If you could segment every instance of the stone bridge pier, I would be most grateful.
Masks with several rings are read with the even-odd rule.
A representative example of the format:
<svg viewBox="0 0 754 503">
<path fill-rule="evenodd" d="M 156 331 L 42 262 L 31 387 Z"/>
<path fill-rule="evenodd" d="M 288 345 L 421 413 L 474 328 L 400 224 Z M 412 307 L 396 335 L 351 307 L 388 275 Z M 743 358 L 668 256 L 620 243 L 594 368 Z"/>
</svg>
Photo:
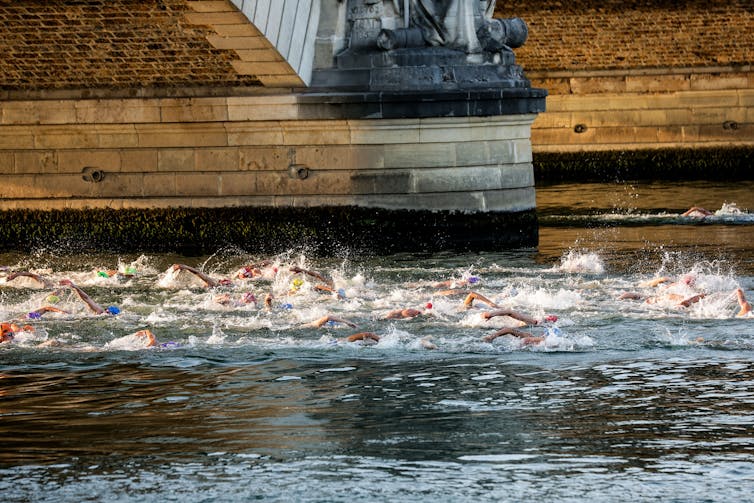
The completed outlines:
<svg viewBox="0 0 754 503">
<path fill-rule="evenodd" d="M 515 61 L 513 50 L 526 39 L 526 24 L 518 19 L 493 19 L 494 2 L 475 0 L 449 2 L 352 0 L 174 0 L 182 6 L 176 25 L 185 30 L 200 30 L 209 51 L 228 56 L 228 66 L 244 86 L 187 85 L 120 88 L 91 85 L 61 89 L 10 89 L 0 104 L 0 208 L 6 216 L 3 238 L 24 242 L 24 233 L 9 223 L 24 219 L 86 239 L 87 233 L 126 233 L 130 242 L 147 246 L 152 238 L 129 226 L 136 214 L 158 215 L 168 226 L 185 225 L 179 246 L 215 247 L 232 243 L 248 249 L 283 249 L 305 240 L 326 251 L 339 244 L 375 252 L 536 246 L 537 236 L 530 124 L 544 108 L 546 91 L 532 88 Z M 118 222 L 106 228 L 88 225 L 93 221 Z M 104 234 L 99 241 L 118 244 Z"/>
</svg>

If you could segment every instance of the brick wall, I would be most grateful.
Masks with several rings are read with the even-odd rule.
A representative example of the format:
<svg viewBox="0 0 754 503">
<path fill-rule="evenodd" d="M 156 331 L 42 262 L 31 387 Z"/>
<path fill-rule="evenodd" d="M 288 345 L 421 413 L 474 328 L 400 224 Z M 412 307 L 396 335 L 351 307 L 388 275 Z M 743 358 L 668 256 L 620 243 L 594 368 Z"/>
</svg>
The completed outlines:
<svg viewBox="0 0 754 503">
<path fill-rule="evenodd" d="M 239 76 L 230 64 L 237 57 L 233 52 L 213 48 L 205 38 L 211 31 L 209 27 L 188 24 L 184 15 L 190 9 L 186 0 L 0 0 L 0 89 L 13 91 L 94 88 L 179 87 L 212 85 L 235 86 L 253 86 L 259 84 L 255 76 Z"/>
<path fill-rule="evenodd" d="M 522 17 L 529 25 L 529 38 L 524 46 L 516 50 L 517 61 L 526 71 L 601 70 L 617 69 L 707 67 L 753 64 L 754 59 L 754 3 L 750 0 L 575 0 L 502 0 L 497 3 L 497 17 Z"/>
</svg>

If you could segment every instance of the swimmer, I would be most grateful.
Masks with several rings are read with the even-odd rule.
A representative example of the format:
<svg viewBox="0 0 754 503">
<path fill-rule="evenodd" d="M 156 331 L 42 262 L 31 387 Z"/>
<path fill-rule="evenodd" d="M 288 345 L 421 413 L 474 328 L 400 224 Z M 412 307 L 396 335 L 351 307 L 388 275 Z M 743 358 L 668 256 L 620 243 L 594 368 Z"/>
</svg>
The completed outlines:
<svg viewBox="0 0 754 503">
<path fill-rule="evenodd" d="M 703 219 L 709 216 L 713 215 L 713 212 L 701 207 L 693 206 L 687 210 L 679 216 L 685 217 L 689 217 Z"/>
<path fill-rule="evenodd" d="M 538 325 L 544 322 L 554 322 L 558 320 L 557 316 L 553 315 L 548 315 L 541 321 L 533 317 L 508 309 L 502 309 L 494 311 L 481 313 L 482 319 L 489 320 L 494 317 L 501 316 L 506 316 L 517 320 L 527 325 Z"/>
<path fill-rule="evenodd" d="M 16 336 L 22 332 L 34 332 L 34 328 L 30 325 L 26 325 L 22 327 L 16 323 L 10 322 L 4 322 L 0 324 L 0 343 L 9 343 L 14 342 Z"/>
<path fill-rule="evenodd" d="M 152 332 L 148 329 L 143 329 L 131 334 L 130 334 L 114 339 L 107 344 L 108 347 L 116 349 L 127 349 L 131 350 L 136 349 L 143 349 L 161 346 Z"/>
<path fill-rule="evenodd" d="M 128 266 L 123 273 L 118 270 L 114 270 L 110 269 L 106 270 L 100 270 L 96 273 L 98 277 L 109 278 L 115 277 L 119 279 L 128 279 L 133 278 L 136 274 L 136 270 L 133 266 Z"/>
<path fill-rule="evenodd" d="M 326 324 L 333 325 L 337 323 L 341 323 L 346 325 L 352 328 L 356 328 L 358 326 L 356 324 L 348 320 L 331 315 L 327 315 L 302 326 L 307 327 L 320 328 Z"/>
<path fill-rule="evenodd" d="M 289 271 L 295 274 L 301 273 L 312 277 L 319 280 L 331 289 L 334 288 L 334 282 L 330 279 L 319 273 L 314 271 L 304 269 L 300 267 L 296 266 L 292 266 Z"/>
<path fill-rule="evenodd" d="M 39 283 L 45 288 L 54 288 L 54 283 L 50 280 L 40 275 L 26 271 L 20 271 L 9 274 L 6 278 L 6 282 L 11 281 L 19 277 L 26 277 L 30 278 Z"/>
<path fill-rule="evenodd" d="M 521 339 L 524 345 L 532 345 L 542 343 L 545 339 L 545 337 L 539 336 L 534 336 L 533 334 L 513 328 L 508 327 L 497 331 L 492 334 L 483 337 L 483 341 L 488 342 L 488 343 L 493 341 L 497 338 L 506 335 L 511 335 Z"/>
<path fill-rule="evenodd" d="M 26 315 L 30 319 L 40 319 L 44 314 L 49 313 L 53 313 L 70 314 L 70 313 L 61 309 L 51 306 L 44 306 L 40 308 L 30 312 Z"/>
<path fill-rule="evenodd" d="M 456 296 L 465 295 L 465 298 L 463 302 L 463 307 L 466 309 L 473 307 L 473 301 L 478 300 L 494 308 L 500 307 L 495 303 L 477 292 L 461 289 L 451 289 L 442 291 L 436 293 L 436 295 L 447 296 Z"/>
<path fill-rule="evenodd" d="M 270 260 L 265 260 L 257 264 L 250 264 L 242 267 L 232 276 L 236 279 L 255 279 L 270 275 L 265 273 L 264 269 L 270 270 L 270 266 L 274 263 Z M 277 267 L 272 267 L 271 270 L 273 274 L 277 273 Z"/>
<path fill-rule="evenodd" d="M 69 279 L 60 280 L 60 285 L 69 287 L 74 290 L 82 301 L 96 314 L 101 314 L 118 315 L 121 311 L 115 306 L 111 306 L 104 308 L 97 303 L 87 294 L 77 286 Z"/>
<path fill-rule="evenodd" d="M 745 296 L 744 292 L 740 287 L 735 291 L 740 309 L 736 316 L 741 317 L 747 316 L 752 310 L 751 304 L 747 300 Z"/>
<path fill-rule="evenodd" d="M 193 267 L 183 264 L 172 264 L 172 271 L 186 271 L 196 276 L 200 279 L 205 282 L 205 287 L 212 288 L 220 286 L 227 286 L 232 284 L 231 280 L 226 279 L 222 279 L 218 280 L 212 278 L 208 275 L 204 273 Z"/>
<path fill-rule="evenodd" d="M 433 307 L 431 303 L 427 303 L 424 310 L 419 310 L 411 308 L 394 310 L 387 313 L 382 319 L 409 319 L 414 318 L 421 315 L 431 315 L 431 312 L 428 311 Z"/>
<path fill-rule="evenodd" d="M 364 344 L 374 344 L 380 342 L 380 337 L 372 332 L 361 332 L 359 333 L 353 334 L 345 338 L 338 339 L 339 342 L 361 342 Z"/>
<path fill-rule="evenodd" d="M 440 282 L 432 284 L 433 288 L 443 289 L 455 289 L 472 285 L 477 284 L 481 279 L 475 276 L 469 276 L 471 277 L 460 279 L 453 279 Z"/>
<path fill-rule="evenodd" d="M 257 302 L 256 298 L 252 292 L 245 292 L 236 298 L 231 296 L 229 293 L 225 293 L 215 296 L 213 300 L 220 305 L 238 307 L 242 307 L 247 305 L 252 304 L 256 307 Z"/>
</svg>

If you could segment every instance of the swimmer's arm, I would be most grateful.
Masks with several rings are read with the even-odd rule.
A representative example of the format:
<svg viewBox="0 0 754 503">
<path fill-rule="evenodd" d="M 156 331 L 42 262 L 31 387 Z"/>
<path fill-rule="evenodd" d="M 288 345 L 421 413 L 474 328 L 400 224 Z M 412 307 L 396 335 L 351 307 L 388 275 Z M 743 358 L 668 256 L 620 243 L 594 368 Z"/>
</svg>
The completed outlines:
<svg viewBox="0 0 754 503">
<path fill-rule="evenodd" d="M 654 278 L 654 279 L 644 282 L 640 283 L 639 287 L 640 286 L 656 287 L 657 285 L 668 282 L 670 281 L 670 277 L 664 276 L 662 277 Z"/>
<path fill-rule="evenodd" d="M 482 313 L 482 317 L 487 320 L 499 316 L 507 316 L 531 325 L 536 325 L 540 322 L 538 320 L 532 317 L 513 311 L 509 309 L 502 309 L 494 311 Z"/>
<path fill-rule="evenodd" d="M 474 300 L 478 300 L 486 304 L 491 307 L 498 308 L 497 304 L 480 294 L 476 292 L 470 292 L 465 299 L 463 303 L 464 307 L 470 308 L 473 304 Z"/>
<path fill-rule="evenodd" d="M 51 288 L 54 286 L 52 282 L 41 276 L 37 274 L 25 271 L 21 271 L 19 272 L 15 272 L 10 274 L 6 277 L 6 281 L 11 281 L 19 277 L 28 277 L 42 284 L 46 288 Z"/>
<path fill-rule="evenodd" d="M 214 287 L 219 285 L 219 282 L 215 280 L 206 274 L 193 267 L 182 264 L 174 264 L 172 267 L 174 271 L 184 270 L 193 274 L 205 282 L 207 287 Z"/>
<path fill-rule="evenodd" d="M 321 274 L 317 272 L 309 270 L 304 269 L 297 266 L 290 267 L 290 272 L 298 273 L 302 273 L 313 277 L 320 280 L 327 285 L 331 287 L 333 286 L 333 282 L 325 277 Z"/>
<path fill-rule="evenodd" d="M 693 304 L 698 302 L 703 298 L 705 297 L 705 294 L 701 294 L 695 295 L 691 297 L 684 299 L 678 303 L 679 306 L 688 307 Z"/>
<path fill-rule="evenodd" d="M 330 315 L 325 316 L 305 325 L 306 326 L 314 327 L 319 328 L 332 321 L 333 322 L 345 324 L 350 327 L 355 328 L 358 326 L 356 324 L 347 320 Z"/>
<path fill-rule="evenodd" d="M 52 312 L 65 314 L 69 314 L 68 312 L 58 308 L 51 306 L 44 306 L 34 311 L 33 312 L 37 313 L 41 315 L 42 315 L 48 312 Z"/>
<path fill-rule="evenodd" d="M 380 342 L 380 337 L 372 332 L 363 332 L 354 334 L 344 339 L 348 342 L 353 342 L 367 340 L 372 340 L 376 342 Z"/>
<path fill-rule="evenodd" d="M 149 329 L 145 329 L 135 332 L 134 336 L 138 338 L 145 338 L 147 341 L 146 347 L 153 347 L 157 345 L 157 340 L 153 333 Z"/>
<path fill-rule="evenodd" d="M 523 331 L 513 328 L 506 327 L 491 334 L 484 337 L 483 340 L 486 342 L 492 342 L 497 338 L 506 335 L 511 335 L 520 338 L 525 339 L 534 337 L 531 333 Z"/>
<path fill-rule="evenodd" d="M 747 300 L 745 296 L 744 292 L 740 287 L 736 291 L 737 299 L 740 309 L 736 316 L 741 317 L 745 316 L 752 311 L 751 305 Z"/>
<path fill-rule="evenodd" d="M 96 314 L 101 314 L 106 311 L 98 304 L 87 294 L 72 282 L 67 279 L 60 281 L 60 285 L 68 286 L 75 291 L 81 300 Z"/>
</svg>

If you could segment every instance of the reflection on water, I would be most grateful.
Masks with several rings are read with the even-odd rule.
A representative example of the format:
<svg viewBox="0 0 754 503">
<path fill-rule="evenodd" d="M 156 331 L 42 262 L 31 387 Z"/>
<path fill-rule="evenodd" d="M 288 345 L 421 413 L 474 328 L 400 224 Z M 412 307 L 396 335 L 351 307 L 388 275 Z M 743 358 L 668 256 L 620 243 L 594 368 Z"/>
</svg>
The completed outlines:
<svg viewBox="0 0 754 503">
<path fill-rule="evenodd" d="M 692 185 L 664 186 L 556 186 L 540 189 L 541 248 L 482 254 L 309 259 L 298 251 L 272 258 L 279 270 L 267 277 L 209 291 L 189 275 L 171 272 L 172 262 L 190 263 L 219 279 L 258 257 L 236 250 L 221 250 L 211 257 L 57 256 L 53 253 L 0 257 L 11 270 L 32 269 L 55 281 L 70 277 L 100 303 L 122 308 L 118 317 L 92 316 L 73 293 L 61 290 L 56 304 L 69 312 L 30 320 L 36 331 L 0 348 L 0 489 L 4 501 L 237 501 L 257 498 L 276 501 L 431 501 L 517 501 L 534 498 L 538 501 L 749 501 L 749 484 L 754 476 L 754 326 L 751 318 L 737 318 L 736 288 L 754 292 L 750 212 L 752 191 L 738 186 L 710 188 Z M 480 316 L 488 307 L 477 301 L 471 310 L 461 307 L 462 298 L 441 295 L 435 281 L 474 279 L 473 288 L 500 306 L 538 316 L 555 313 L 557 333 L 538 326 L 526 328 L 546 339 L 529 346 L 510 336 L 484 343 L 482 337 L 512 321 Z M 0 287 L 0 311 L 4 320 L 22 317 L 49 299 L 49 290 L 31 282 L 8 281 L 5 270 Z M 313 328 L 304 324 L 330 312 L 382 337 L 373 347 L 336 341 L 353 331 L 340 323 Z M 725 193 L 743 212 L 702 222 L 682 220 L 670 213 L 695 204 L 719 210 Z M 310 267 L 329 275 L 346 298 L 314 292 L 310 277 L 296 288 L 290 264 Z M 115 339 L 146 326 L 171 345 L 154 348 L 109 344 Z M 275 294 L 274 308 L 218 302 L 218 295 L 246 293 Z M 431 304 L 431 314 L 404 320 L 383 319 L 389 310 Z M 660 275 L 694 278 L 694 284 L 642 288 L 642 282 Z M 684 307 L 663 298 L 683 288 L 705 293 L 699 301 Z M 135 267 L 135 277 L 103 277 L 101 269 Z M 616 195 L 631 193 L 632 207 L 618 207 Z M 431 336 L 438 349 L 426 350 L 419 340 Z M 640 292 L 640 300 L 618 300 L 624 292 Z M 673 204 L 659 203 L 674 194 Z M 51 339 L 58 345 L 39 347 Z"/>
</svg>

